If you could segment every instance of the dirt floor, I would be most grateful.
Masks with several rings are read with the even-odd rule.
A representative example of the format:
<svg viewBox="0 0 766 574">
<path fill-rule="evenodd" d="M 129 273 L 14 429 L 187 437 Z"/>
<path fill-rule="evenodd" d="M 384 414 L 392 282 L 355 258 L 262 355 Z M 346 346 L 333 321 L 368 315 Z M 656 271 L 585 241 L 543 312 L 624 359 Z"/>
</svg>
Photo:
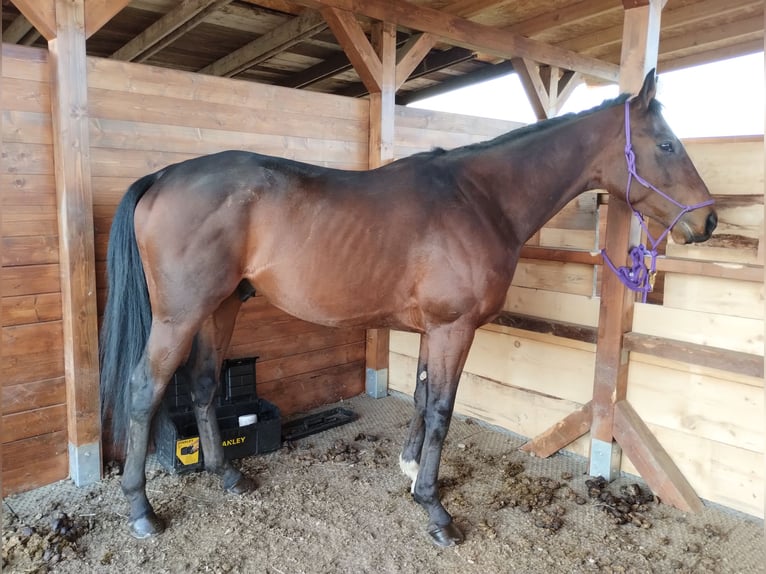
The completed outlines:
<svg viewBox="0 0 766 574">
<path fill-rule="evenodd" d="M 127 506 L 121 494 L 116 468 L 98 485 L 80 490 L 67 481 L 6 499 L 3 508 L 3 572 L 54 572 L 84 574 L 93 572 L 332 573 L 547 573 L 747 573 L 764 572 L 764 522 L 712 507 L 691 516 L 656 502 L 643 484 L 627 477 L 606 486 L 587 477 L 585 460 L 560 454 L 543 461 L 517 451 L 522 439 L 463 418 L 454 420 L 443 456 L 441 489 L 445 504 L 467 536 L 464 545 L 450 549 L 436 548 L 425 535 L 426 514 L 411 500 L 408 481 L 398 469 L 398 454 L 412 410 L 411 402 L 399 395 L 377 400 L 361 397 L 343 403 L 360 415 L 356 422 L 300 440 L 272 454 L 250 457 L 236 463 L 258 480 L 258 490 L 242 497 L 222 493 L 219 479 L 204 473 L 171 475 L 150 463 L 148 493 L 159 515 L 169 524 L 166 533 L 146 541 L 133 540 L 126 528 Z"/>
</svg>

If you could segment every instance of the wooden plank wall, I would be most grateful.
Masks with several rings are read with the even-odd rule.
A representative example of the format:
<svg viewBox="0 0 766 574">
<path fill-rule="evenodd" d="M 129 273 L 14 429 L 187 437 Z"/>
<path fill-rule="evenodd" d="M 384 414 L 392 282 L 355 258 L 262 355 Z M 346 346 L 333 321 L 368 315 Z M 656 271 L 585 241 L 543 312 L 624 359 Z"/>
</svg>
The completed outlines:
<svg viewBox="0 0 766 574">
<path fill-rule="evenodd" d="M 367 168 L 368 107 L 365 101 L 280 88 L 103 59 L 88 59 L 91 154 L 99 284 L 102 291 L 108 231 L 118 201 L 132 180 L 170 164 L 204 154 L 230 149 L 243 149 L 345 169 Z M 359 394 L 364 390 L 365 331 L 361 330 L 338 330 L 316 326 L 293 318 L 267 303 L 261 296 L 245 302 L 237 322 L 229 354 L 230 358 L 258 356 L 256 374 L 258 394 L 276 404 L 286 415 Z"/>
<path fill-rule="evenodd" d="M 58 260 L 58 234 L 50 110 L 49 77 L 45 51 L 24 49 L 6 44 L 3 48 L 3 88 L 1 97 L 4 150 L 0 179 L 2 202 L 3 279 L 0 293 L 2 308 L 2 353 L 0 368 L 2 373 L 3 461 L 3 494 L 39 486 L 67 477 L 68 471 L 61 294 Z"/>
<path fill-rule="evenodd" d="M 702 497 L 757 516 L 763 516 L 764 473 L 763 378 L 632 352 L 628 398 Z M 456 410 L 528 437 L 534 437 L 591 399 L 595 364 L 595 344 L 492 324 L 478 331 L 458 392 Z M 637 304 L 634 332 L 763 356 L 763 283 L 756 281 L 666 272 L 662 305 Z M 763 140 L 757 137 L 689 141 L 687 147 L 718 202 L 720 227 L 710 244 L 689 247 L 668 245 L 668 256 L 702 262 L 722 261 L 728 269 L 742 263 L 763 265 Z M 598 270 L 589 264 L 525 259 L 520 263 L 506 302 L 507 311 L 593 328 L 598 325 Z M 484 139 L 513 128 L 513 124 L 399 107 L 397 111 L 397 151 L 399 156 L 439 145 L 447 148 Z M 598 229 L 603 220 L 594 194 L 585 194 L 556 216 L 529 243 L 535 246 L 573 248 L 588 252 L 598 245 Z M 390 362 L 390 388 L 410 394 L 414 391 L 418 336 L 392 331 Z M 567 447 L 572 452 L 587 456 L 589 444 L 587 435 Z M 637 472 L 625 457 L 622 470 Z"/>
<path fill-rule="evenodd" d="M 367 167 L 368 106 L 366 101 L 297 91 L 100 59 L 88 59 L 91 158 L 100 310 L 105 299 L 104 262 L 111 219 L 122 194 L 135 179 L 171 163 L 226 149 L 247 149 L 339 168 L 362 169 Z M 4 149 L 1 182 L 3 227 L 2 336 L 3 493 L 25 490 L 67 477 L 68 471 L 61 305 L 47 51 L 18 46 L 4 46 L 2 104 Z M 290 414 L 364 392 L 365 331 L 327 329 L 294 319 L 257 297 L 245 303 L 238 319 L 229 358 L 257 356 L 257 386 L 259 394 Z"/>
</svg>

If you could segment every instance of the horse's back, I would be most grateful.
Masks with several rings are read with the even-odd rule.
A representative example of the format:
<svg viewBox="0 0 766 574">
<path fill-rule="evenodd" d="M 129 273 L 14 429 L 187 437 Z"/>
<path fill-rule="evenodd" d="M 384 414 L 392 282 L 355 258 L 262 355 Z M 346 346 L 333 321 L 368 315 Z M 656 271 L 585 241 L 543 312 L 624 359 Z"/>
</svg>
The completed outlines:
<svg viewBox="0 0 766 574">
<path fill-rule="evenodd" d="M 305 320 L 331 325 L 386 325 L 423 330 L 423 285 L 428 279 L 436 285 L 428 288 L 428 296 L 447 314 L 462 312 L 473 303 L 459 294 L 459 267 L 469 265 L 466 241 L 475 243 L 476 227 L 472 211 L 449 184 L 446 173 L 429 173 L 428 158 L 398 162 L 383 169 L 361 172 L 339 170 L 248 152 L 230 151 L 190 160 L 167 168 L 137 210 L 137 234 L 162 243 L 162 249 L 150 250 L 159 256 L 157 277 L 171 267 L 196 279 L 210 276 L 218 288 L 215 297 L 234 290 L 241 279 L 246 278 L 275 305 Z"/>
</svg>

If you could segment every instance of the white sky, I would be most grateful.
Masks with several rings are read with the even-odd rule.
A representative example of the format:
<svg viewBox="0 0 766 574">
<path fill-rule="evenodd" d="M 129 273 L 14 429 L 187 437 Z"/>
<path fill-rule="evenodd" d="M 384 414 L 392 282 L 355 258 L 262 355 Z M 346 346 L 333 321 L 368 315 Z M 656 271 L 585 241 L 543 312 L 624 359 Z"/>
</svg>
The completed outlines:
<svg viewBox="0 0 766 574">
<path fill-rule="evenodd" d="M 664 107 L 664 116 L 678 137 L 697 137 L 764 134 L 764 53 L 755 54 L 690 68 L 659 74 L 658 97 Z M 506 76 L 413 103 L 414 107 L 530 123 L 537 121 L 517 75 Z M 618 95 L 618 86 L 589 87 L 581 83 L 563 106 L 562 113 L 581 111 L 599 104 L 604 100 Z"/>
</svg>

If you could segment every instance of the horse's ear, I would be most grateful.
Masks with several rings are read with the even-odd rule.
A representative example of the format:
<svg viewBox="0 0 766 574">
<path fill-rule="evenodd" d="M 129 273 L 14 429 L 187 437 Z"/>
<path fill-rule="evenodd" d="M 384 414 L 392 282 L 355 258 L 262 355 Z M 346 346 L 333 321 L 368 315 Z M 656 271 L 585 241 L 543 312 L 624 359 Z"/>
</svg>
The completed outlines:
<svg viewBox="0 0 766 574">
<path fill-rule="evenodd" d="M 640 91 L 636 98 L 644 110 L 648 109 L 650 103 L 655 98 L 656 92 L 657 77 L 656 76 L 656 69 L 653 68 L 647 75 Z"/>
</svg>

